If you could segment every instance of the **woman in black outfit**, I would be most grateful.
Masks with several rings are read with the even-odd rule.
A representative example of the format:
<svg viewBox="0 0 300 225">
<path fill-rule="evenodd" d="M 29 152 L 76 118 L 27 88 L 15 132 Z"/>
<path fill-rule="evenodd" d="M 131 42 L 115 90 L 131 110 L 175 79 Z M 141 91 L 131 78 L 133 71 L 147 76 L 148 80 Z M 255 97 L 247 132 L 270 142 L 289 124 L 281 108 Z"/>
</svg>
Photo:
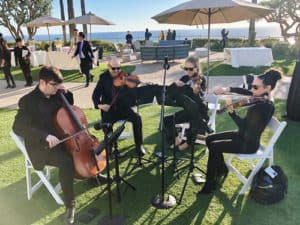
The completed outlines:
<svg viewBox="0 0 300 225">
<path fill-rule="evenodd" d="M 199 62 L 198 58 L 192 57 L 188 57 L 185 62 L 184 69 L 187 74 L 183 76 L 177 81 L 167 87 L 167 98 L 174 100 L 176 106 L 180 106 L 184 109 L 178 112 L 173 115 L 166 116 L 164 120 L 166 131 L 167 140 L 170 144 L 173 143 L 174 137 L 174 131 L 173 131 L 175 124 L 190 122 L 190 127 L 187 131 L 187 142 L 183 141 L 176 137 L 175 145 L 178 146 L 178 150 L 185 150 L 195 141 L 197 134 L 205 134 L 208 128 L 207 125 L 209 119 L 208 114 L 208 110 L 201 97 L 203 91 L 205 87 L 203 81 L 204 77 L 201 75 L 201 71 L 199 67 Z M 177 136 L 176 132 L 175 136 Z"/>
<path fill-rule="evenodd" d="M 0 43 L 0 66 L 3 70 L 7 84 L 7 87 L 5 88 L 15 88 L 16 86 L 15 82 L 11 73 L 11 53 L 7 45 L 6 41 L 2 40 Z"/>
<path fill-rule="evenodd" d="M 243 153 L 250 154 L 256 152 L 260 143 L 260 138 L 262 133 L 272 117 L 274 113 L 274 107 L 273 102 L 270 101 L 270 93 L 275 87 L 276 83 L 281 77 L 281 73 L 275 69 L 271 69 L 259 76 L 253 81 L 251 91 L 253 97 L 266 97 L 266 100 L 258 102 L 248 108 L 245 118 L 239 117 L 235 112 L 231 98 L 226 98 L 226 103 L 229 115 L 234 121 L 238 127 L 238 131 L 230 131 L 209 135 L 206 139 L 206 143 L 209 150 L 209 154 L 207 167 L 206 182 L 199 194 L 208 194 L 217 188 L 217 179 L 228 174 L 228 170 L 224 161 L 223 153 Z"/>
</svg>

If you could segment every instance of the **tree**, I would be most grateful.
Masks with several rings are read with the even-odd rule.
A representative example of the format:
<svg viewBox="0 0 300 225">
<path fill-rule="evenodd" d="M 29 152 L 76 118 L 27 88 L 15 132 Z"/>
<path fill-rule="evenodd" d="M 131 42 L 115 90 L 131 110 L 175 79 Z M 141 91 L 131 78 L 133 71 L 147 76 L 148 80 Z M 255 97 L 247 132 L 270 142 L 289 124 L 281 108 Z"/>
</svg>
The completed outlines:
<svg viewBox="0 0 300 225">
<path fill-rule="evenodd" d="M 51 10 L 51 0 L 34 0 L 36 1 L 28 0 L 0 0 L 0 24 L 6 28 L 7 28 L 13 38 L 19 37 L 24 38 L 24 34 L 21 28 L 25 24 L 30 21 L 41 16 L 45 15 L 49 15 Z M 32 37 L 35 35 L 37 28 L 27 28 L 28 34 L 28 39 L 32 41 Z"/>
<path fill-rule="evenodd" d="M 86 15 L 85 6 L 85 0 L 81 0 L 81 7 L 82 15 Z M 83 31 L 87 36 L 87 25 L 85 24 L 83 24 Z"/>
<path fill-rule="evenodd" d="M 294 37 L 296 42 L 300 47 L 300 1 L 298 0 L 266 0 L 260 3 L 263 5 L 274 9 L 275 9 L 273 13 L 271 14 L 266 18 L 268 22 L 274 22 L 279 23 L 281 30 L 281 34 L 284 38 L 286 40 L 291 37 Z"/>
<path fill-rule="evenodd" d="M 248 45 L 252 47 L 255 45 L 256 32 L 255 31 L 255 19 L 251 19 L 249 25 L 248 40 Z M 251 0 L 253 1 L 251 2 L 256 4 L 257 2 L 257 0 Z"/>
<path fill-rule="evenodd" d="M 60 5 L 61 15 L 61 19 L 64 20 L 65 20 L 64 5 L 64 0 L 60 0 Z M 65 44 L 67 40 L 66 37 L 66 27 L 64 24 L 62 27 L 63 35 L 63 39 Z"/>
<path fill-rule="evenodd" d="M 67 0 L 68 12 L 68 18 L 70 19 L 74 18 L 74 7 L 73 0 Z M 70 40 L 72 37 L 72 31 L 76 28 L 75 24 L 69 24 L 69 25 Z"/>
</svg>

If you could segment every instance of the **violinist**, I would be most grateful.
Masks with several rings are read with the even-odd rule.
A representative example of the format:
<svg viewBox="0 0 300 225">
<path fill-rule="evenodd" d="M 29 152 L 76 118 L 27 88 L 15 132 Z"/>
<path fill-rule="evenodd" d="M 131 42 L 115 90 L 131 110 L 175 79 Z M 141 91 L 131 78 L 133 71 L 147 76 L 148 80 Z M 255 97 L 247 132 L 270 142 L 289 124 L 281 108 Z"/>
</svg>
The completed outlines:
<svg viewBox="0 0 300 225">
<path fill-rule="evenodd" d="M 70 103 L 73 104 L 73 94 L 69 91 L 67 91 L 63 85 L 63 78 L 59 70 L 53 67 L 42 67 L 39 73 L 39 82 L 34 90 L 20 99 L 18 104 L 19 108 L 13 126 L 13 131 L 18 135 L 23 137 L 27 151 L 34 168 L 37 170 L 42 170 L 46 164 L 47 165 L 58 167 L 59 171 L 59 178 L 63 193 L 66 210 L 65 217 L 65 224 L 74 224 L 75 205 L 75 201 L 73 185 L 74 175 L 74 167 L 72 158 L 67 151 L 64 144 L 58 144 L 59 140 L 56 135 L 53 118 L 56 113 L 62 106 L 62 101 L 59 95 L 58 90 L 64 91 L 64 94 Z"/>
<path fill-rule="evenodd" d="M 273 103 L 270 99 L 271 92 L 275 87 L 278 80 L 281 79 L 281 72 L 275 69 L 271 69 L 259 76 L 253 81 L 251 91 L 252 98 L 261 99 L 261 101 L 257 101 L 247 108 L 246 116 L 242 118 L 235 112 L 235 108 L 233 106 L 231 98 L 226 98 L 227 109 L 230 116 L 234 121 L 238 127 L 238 130 L 234 131 L 230 131 L 209 135 L 206 139 L 206 144 L 209 150 L 209 154 L 207 167 L 206 182 L 199 194 L 208 194 L 217 188 L 219 178 L 227 176 L 228 170 L 225 164 L 223 154 L 221 153 L 237 153 L 250 154 L 256 152 L 260 143 L 260 138 L 262 133 L 272 117 L 274 113 L 274 107 Z"/>
<path fill-rule="evenodd" d="M 146 154 L 142 145 L 143 144 L 142 129 L 142 121 L 140 115 L 133 111 L 131 107 L 136 105 L 136 92 L 135 88 L 131 88 L 127 85 L 117 86 L 114 82 L 114 80 L 119 78 L 121 71 L 120 62 L 116 57 L 112 57 L 107 64 L 108 68 L 105 72 L 100 75 L 100 78 L 93 92 L 92 98 L 95 108 L 101 110 L 101 117 L 103 123 L 108 123 L 112 124 L 119 120 L 123 120 L 125 119 L 129 121 L 133 124 L 134 140 L 138 156 Z"/>
<path fill-rule="evenodd" d="M 187 74 L 183 76 L 179 80 L 175 82 L 167 88 L 167 94 L 168 98 L 174 99 L 177 106 L 183 107 L 183 110 L 177 112 L 173 115 L 167 116 L 164 119 L 166 130 L 167 141 L 171 144 L 175 137 L 173 137 L 173 131 L 175 124 L 181 123 L 188 122 L 190 123 L 190 127 L 187 132 L 187 141 L 180 140 L 180 138 L 176 136 L 175 144 L 179 150 L 184 150 L 188 148 L 190 144 L 194 142 L 197 134 L 205 134 L 208 129 L 207 123 L 209 119 L 208 114 L 207 115 L 208 110 L 201 97 L 205 90 L 205 82 L 204 78 L 201 74 L 201 70 L 199 67 L 199 59 L 194 57 L 188 57 L 185 62 L 184 69 Z"/>
</svg>

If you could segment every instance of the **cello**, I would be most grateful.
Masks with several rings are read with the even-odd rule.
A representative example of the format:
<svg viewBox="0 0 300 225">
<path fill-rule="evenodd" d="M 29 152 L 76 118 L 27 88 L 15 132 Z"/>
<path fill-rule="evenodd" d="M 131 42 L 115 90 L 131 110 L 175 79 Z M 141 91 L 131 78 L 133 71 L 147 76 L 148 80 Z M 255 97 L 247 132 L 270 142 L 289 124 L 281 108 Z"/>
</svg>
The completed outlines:
<svg viewBox="0 0 300 225">
<path fill-rule="evenodd" d="M 65 139 L 65 145 L 67 149 L 72 156 L 76 175 L 77 178 L 87 178 L 96 177 L 101 171 L 105 169 L 106 165 L 106 150 L 102 151 L 99 155 L 95 155 L 95 151 L 100 144 L 96 137 L 90 134 L 86 128 L 87 126 L 87 120 L 83 112 L 79 107 L 75 106 L 71 106 L 62 92 L 58 92 L 64 104 L 64 106 L 59 109 L 53 119 L 57 133 L 58 137 Z M 72 138 L 65 138 L 70 137 Z"/>
</svg>

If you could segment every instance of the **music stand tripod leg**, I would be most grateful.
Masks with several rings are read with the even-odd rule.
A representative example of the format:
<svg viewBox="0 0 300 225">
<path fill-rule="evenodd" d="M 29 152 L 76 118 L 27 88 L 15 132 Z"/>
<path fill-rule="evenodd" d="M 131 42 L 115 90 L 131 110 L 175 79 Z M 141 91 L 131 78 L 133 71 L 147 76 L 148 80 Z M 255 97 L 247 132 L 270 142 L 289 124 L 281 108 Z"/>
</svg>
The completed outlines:
<svg viewBox="0 0 300 225">
<path fill-rule="evenodd" d="M 114 149 L 113 153 L 115 157 L 115 172 L 114 181 L 116 181 L 117 188 L 117 192 L 118 200 L 120 203 L 122 199 L 121 186 L 120 188 L 121 182 L 122 182 L 129 186 L 130 187 L 134 190 L 136 190 L 136 188 L 122 177 L 120 174 L 119 167 L 119 158 L 118 156 L 119 154 L 117 141 L 115 141 L 114 144 Z"/>
<path fill-rule="evenodd" d="M 188 165 L 184 167 L 179 169 L 180 170 L 181 170 L 188 167 L 189 168 L 188 173 L 186 177 L 184 185 L 182 190 L 181 193 L 178 203 L 179 204 L 181 204 L 182 199 L 185 192 L 188 181 L 188 180 L 191 176 L 189 175 L 194 171 L 192 170 L 197 169 L 201 172 L 205 174 L 205 172 L 197 166 L 195 164 L 194 152 L 195 150 L 194 142 L 193 140 L 191 147 L 191 157 L 189 165 Z"/>
</svg>

